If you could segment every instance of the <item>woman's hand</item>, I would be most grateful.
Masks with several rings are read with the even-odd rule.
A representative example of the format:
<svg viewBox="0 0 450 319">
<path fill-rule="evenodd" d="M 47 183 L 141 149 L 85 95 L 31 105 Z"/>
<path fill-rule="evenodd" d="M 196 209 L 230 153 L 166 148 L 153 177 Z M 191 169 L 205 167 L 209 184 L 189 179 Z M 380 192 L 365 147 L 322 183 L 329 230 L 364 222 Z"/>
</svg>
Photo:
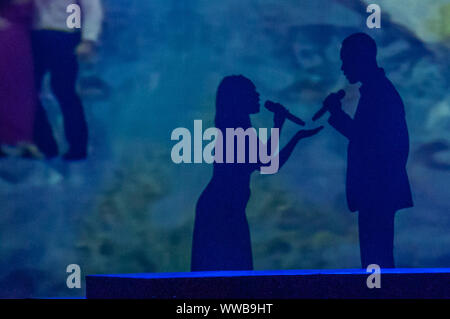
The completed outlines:
<svg viewBox="0 0 450 319">
<path fill-rule="evenodd" d="M 325 127 L 321 126 L 316 128 L 315 129 L 303 130 L 298 131 L 295 136 L 297 139 L 301 139 L 313 136 L 320 132 L 320 131 Z"/>
<path fill-rule="evenodd" d="M 274 113 L 274 127 L 281 127 L 284 123 L 286 119 L 287 114 L 289 113 L 287 109 L 282 105 L 278 103 L 276 103 L 276 110 Z"/>
</svg>

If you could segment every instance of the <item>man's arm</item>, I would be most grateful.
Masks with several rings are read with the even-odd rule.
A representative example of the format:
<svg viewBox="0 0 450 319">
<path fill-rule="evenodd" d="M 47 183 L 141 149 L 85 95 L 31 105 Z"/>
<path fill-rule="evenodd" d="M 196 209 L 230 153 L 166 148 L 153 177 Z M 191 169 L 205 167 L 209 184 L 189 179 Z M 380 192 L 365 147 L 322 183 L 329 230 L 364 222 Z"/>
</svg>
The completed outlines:
<svg viewBox="0 0 450 319">
<path fill-rule="evenodd" d="M 95 48 L 99 38 L 101 30 L 103 19 L 103 9 L 101 4 L 101 0 L 80 0 L 80 4 L 82 8 L 83 17 L 82 36 L 82 41 L 76 49 L 76 53 L 81 60 L 87 62 L 91 61 L 95 53 Z"/>
<path fill-rule="evenodd" d="M 336 130 L 349 139 L 353 136 L 353 132 L 354 122 L 352 118 L 346 113 L 342 109 L 341 100 L 345 93 L 341 94 L 342 90 L 337 93 L 332 93 L 327 96 L 323 103 L 324 107 L 329 111 L 331 115 L 328 121 L 330 125 L 334 127 Z"/>
<path fill-rule="evenodd" d="M 329 124 L 335 128 L 336 130 L 349 139 L 351 139 L 351 138 L 353 134 L 353 119 L 339 107 L 333 110 L 330 109 L 331 116 L 328 120 Z"/>
<path fill-rule="evenodd" d="M 91 41 L 95 43 L 98 41 L 101 31 L 103 19 L 103 10 L 101 0 L 80 0 L 80 3 L 82 10 L 83 15 L 82 38 L 83 41 Z"/>
</svg>

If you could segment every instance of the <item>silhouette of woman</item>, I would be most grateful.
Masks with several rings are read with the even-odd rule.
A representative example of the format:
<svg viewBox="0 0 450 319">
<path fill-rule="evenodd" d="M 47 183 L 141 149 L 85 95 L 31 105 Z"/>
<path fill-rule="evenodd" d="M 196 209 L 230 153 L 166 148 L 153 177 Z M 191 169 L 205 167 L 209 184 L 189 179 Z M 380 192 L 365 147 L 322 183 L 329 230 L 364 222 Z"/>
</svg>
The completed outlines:
<svg viewBox="0 0 450 319">
<path fill-rule="evenodd" d="M 213 175 L 211 180 L 197 202 L 193 239 L 191 271 L 232 270 L 253 270 L 253 265 L 251 244 L 249 228 L 246 216 L 246 206 L 250 197 L 250 177 L 254 171 L 267 164 L 257 163 L 237 163 L 236 158 L 233 163 L 222 163 L 214 162 Z M 260 108 L 259 96 L 253 83 L 248 79 L 240 75 L 224 77 L 218 89 L 216 99 L 216 112 L 215 123 L 217 128 L 224 132 L 229 128 L 241 128 L 245 130 L 251 127 L 250 114 L 258 113 Z M 300 139 L 314 135 L 320 131 L 322 127 L 312 130 L 300 130 L 279 153 L 279 168 L 283 166 Z M 274 114 L 274 127 L 281 130 L 286 117 L 287 110 L 279 104 L 281 111 Z M 223 145 L 227 145 L 226 134 L 223 134 Z M 245 154 L 249 154 L 249 143 L 246 143 L 246 150 Z M 258 141 L 259 147 L 263 147 L 262 141 Z M 222 156 L 226 159 L 226 149 Z M 270 139 L 266 145 L 271 145 Z"/>
</svg>

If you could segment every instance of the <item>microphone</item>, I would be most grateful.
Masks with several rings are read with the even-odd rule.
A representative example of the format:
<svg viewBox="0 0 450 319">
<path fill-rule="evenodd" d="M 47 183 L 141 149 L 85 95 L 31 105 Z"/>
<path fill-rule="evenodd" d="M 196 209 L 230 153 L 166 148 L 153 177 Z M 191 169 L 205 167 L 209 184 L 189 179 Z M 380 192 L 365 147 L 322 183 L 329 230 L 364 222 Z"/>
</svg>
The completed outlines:
<svg viewBox="0 0 450 319">
<path fill-rule="evenodd" d="M 268 100 L 268 101 L 265 102 L 265 108 L 274 113 L 281 112 L 286 112 L 286 118 L 295 123 L 299 125 L 304 126 L 305 124 L 305 122 L 298 117 L 292 114 L 284 108 L 281 104 L 273 102 Z"/>
<path fill-rule="evenodd" d="M 325 114 L 328 110 L 328 108 L 329 106 L 324 103 L 321 109 L 315 113 L 315 114 L 312 119 L 315 121 L 317 120 Z M 333 95 L 337 95 L 335 96 L 340 100 L 346 95 L 345 91 L 341 89 L 337 93 L 333 93 L 329 95 L 329 97 Z"/>
</svg>

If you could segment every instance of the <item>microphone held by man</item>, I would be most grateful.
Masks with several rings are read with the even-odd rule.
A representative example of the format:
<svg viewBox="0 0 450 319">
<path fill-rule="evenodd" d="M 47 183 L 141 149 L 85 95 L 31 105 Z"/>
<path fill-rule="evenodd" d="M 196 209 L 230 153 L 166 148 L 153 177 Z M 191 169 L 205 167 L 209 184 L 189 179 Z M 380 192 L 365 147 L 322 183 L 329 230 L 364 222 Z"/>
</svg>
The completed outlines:
<svg viewBox="0 0 450 319">
<path fill-rule="evenodd" d="M 315 114 L 312 119 L 315 121 L 322 117 L 326 112 L 330 110 L 330 109 L 333 105 L 340 104 L 340 100 L 345 97 L 345 91 L 341 89 L 338 92 L 329 94 L 327 98 L 324 100 L 322 108 L 318 111 Z"/>
</svg>

